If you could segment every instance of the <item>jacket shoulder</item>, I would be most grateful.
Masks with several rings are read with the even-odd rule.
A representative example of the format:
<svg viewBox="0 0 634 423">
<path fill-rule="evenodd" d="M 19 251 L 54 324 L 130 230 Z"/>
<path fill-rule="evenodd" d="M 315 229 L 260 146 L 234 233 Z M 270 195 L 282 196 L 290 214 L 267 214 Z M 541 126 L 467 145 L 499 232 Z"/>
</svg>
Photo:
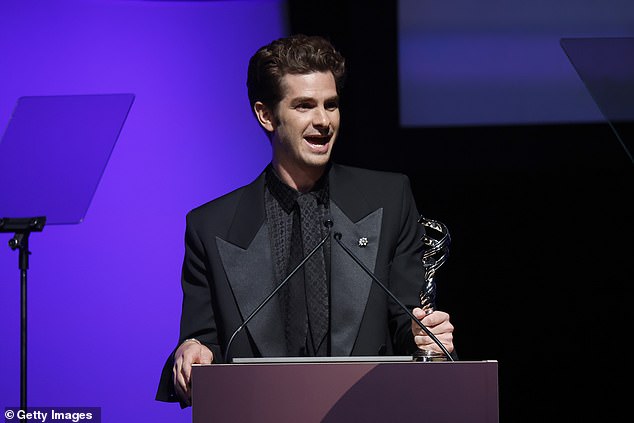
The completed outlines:
<svg viewBox="0 0 634 423">
<path fill-rule="evenodd" d="M 378 170 L 344 165 L 335 165 L 333 168 L 337 175 L 337 179 L 342 179 L 359 186 L 371 187 L 373 190 L 377 189 L 385 193 L 386 190 L 396 190 L 400 191 L 402 186 L 410 186 L 409 178 L 406 174 L 398 172 Z"/>
<path fill-rule="evenodd" d="M 199 227 L 202 225 L 226 225 L 231 221 L 240 207 L 248 206 L 251 203 L 258 203 L 259 195 L 262 191 L 264 186 L 264 178 L 262 174 L 252 182 L 248 184 L 237 188 L 231 191 L 194 208 L 189 211 L 186 216 L 187 224 Z"/>
</svg>

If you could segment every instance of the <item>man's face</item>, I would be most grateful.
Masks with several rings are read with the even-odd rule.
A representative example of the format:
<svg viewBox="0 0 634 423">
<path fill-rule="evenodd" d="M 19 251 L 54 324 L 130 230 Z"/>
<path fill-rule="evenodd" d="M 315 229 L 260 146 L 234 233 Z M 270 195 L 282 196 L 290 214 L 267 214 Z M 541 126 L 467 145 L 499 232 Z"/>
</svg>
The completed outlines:
<svg viewBox="0 0 634 423">
<path fill-rule="evenodd" d="M 284 96 L 278 105 L 272 124 L 273 134 L 272 138 L 273 158 L 274 164 L 290 174 L 297 172 L 308 173 L 323 169 L 328 162 L 340 126 L 339 100 L 333 75 L 329 72 L 317 72 L 308 74 L 298 75 L 289 74 L 284 76 L 282 80 L 282 85 Z"/>
</svg>

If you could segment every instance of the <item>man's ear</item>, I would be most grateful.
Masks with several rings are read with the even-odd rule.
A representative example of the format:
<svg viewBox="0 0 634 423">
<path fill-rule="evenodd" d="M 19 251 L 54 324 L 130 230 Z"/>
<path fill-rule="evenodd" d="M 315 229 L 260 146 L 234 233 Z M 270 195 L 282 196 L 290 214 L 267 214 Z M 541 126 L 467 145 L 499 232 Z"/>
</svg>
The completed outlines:
<svg viewBox="0 0 634 423">
<path fill-rule="evenodd" d="M 273 132 L 275 128 L 274 116 L 270 109 L 266 105 L 259 101 L 257 101 L 254 105 L 255 114 L 260 124 L 265 130 L 269 132 Z"/>
</svg>

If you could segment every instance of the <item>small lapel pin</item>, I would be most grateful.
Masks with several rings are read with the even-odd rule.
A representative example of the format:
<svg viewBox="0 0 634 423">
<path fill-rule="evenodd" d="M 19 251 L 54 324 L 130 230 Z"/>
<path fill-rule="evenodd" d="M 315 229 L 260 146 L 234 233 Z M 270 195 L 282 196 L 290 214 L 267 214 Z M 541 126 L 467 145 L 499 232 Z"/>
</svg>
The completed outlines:
<svg viewBox="0 0 634 423">
<path fill-rule="evenodd" d="M 368 245 L 368 241 L 367 237 L 361 237 L 358 241 L 359 248 L 360 247 L 366 247 Z"/>
</svg>

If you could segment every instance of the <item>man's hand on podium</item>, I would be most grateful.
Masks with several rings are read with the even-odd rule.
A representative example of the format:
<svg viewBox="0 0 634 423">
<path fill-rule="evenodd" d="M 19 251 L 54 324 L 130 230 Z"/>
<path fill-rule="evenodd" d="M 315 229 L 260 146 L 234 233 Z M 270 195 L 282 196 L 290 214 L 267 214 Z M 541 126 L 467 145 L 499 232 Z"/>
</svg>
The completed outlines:
<svg viewBox="0 0 634 423">
<path fill-rule="evenodd" d="M 213 353 L 207 347 L 203 345 L 196 339 L 187 339 L 179 346 L 174 354 L 174 364 L 173 369 L 174 385 L 175 391 L 180 400 L 186 404 L 191 406 L 191 384 L 190 384 L 192 364 L 211 364 L 213 360 Z"/>
<path fill-rule="evenodd" d="M 447 349 L 451 354 L 454 350 L 453 339 L 453 332 L 454 328 L 450 320 L 449 314 L 445 312 L 436 310 L 428 314 L 420 308 L 416 308 L 411 312 L 419 319 L 422 324 L 426 326 Z M 440 353 L 443 353 L 433 340 L 412 320 L 412 331 L 416 345 L 419 349 L 430 350 Z"/>
</svg>

